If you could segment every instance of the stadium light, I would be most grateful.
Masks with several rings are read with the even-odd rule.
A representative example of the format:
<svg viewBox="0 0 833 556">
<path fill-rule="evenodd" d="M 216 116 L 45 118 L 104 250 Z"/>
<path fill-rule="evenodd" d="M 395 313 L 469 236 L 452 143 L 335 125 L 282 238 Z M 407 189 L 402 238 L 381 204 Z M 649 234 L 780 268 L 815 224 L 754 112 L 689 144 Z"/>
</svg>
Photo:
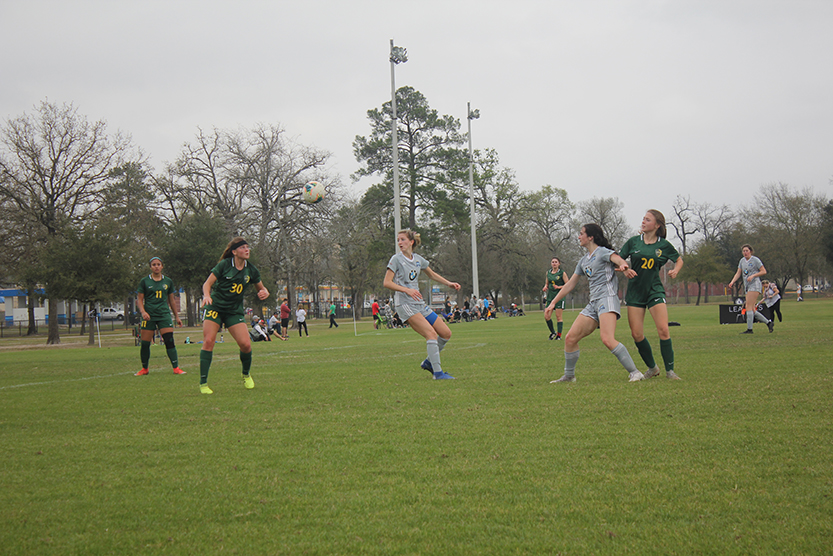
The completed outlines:
<svg viewBox="0 0 833 556">
<path fill-rule="evenodd" d="M 394 201 L 394 215 L 395 233 L 394 242 L 395 252 L 398 252 L 397 235 L 401 228 L 401 213 L 398 160 L 397 106 L 396 102 L 395 71 L 396 64 L 407 62 L 407 53 L 406 49 L 402 47 L 394 46 L 394 41 L 390 38 L 390 57 L 389 55 L 391 74 L 392 119 L 392 153 L 393 175 Z"/>
<path fill-rule="evenodd" d="M 467 107 L 468 132 L 469 154 L 469 185 L 470 201 L 471 223 L 471 237 L 473 293 L 479 300 L 480 299 L 476 233 L 476 220 L 474 194 L 473 175 L 473 153 L 472 142 L 471 121 L 480 117 L 479 109 L 472 110 L 469 101 Z"/>
</svg>

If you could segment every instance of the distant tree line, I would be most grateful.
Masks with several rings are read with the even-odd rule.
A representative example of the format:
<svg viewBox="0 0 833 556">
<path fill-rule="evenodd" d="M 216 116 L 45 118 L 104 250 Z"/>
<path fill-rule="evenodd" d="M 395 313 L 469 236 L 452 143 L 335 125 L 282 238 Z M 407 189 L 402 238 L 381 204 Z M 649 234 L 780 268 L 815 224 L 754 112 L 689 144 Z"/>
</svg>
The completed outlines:
<svg viewBox="0 0 833 556">
<path fill-rule="evenodd" d="M 184 143 L 177 158 L 158 171 L 150 167 L 144 154 L 125 135 L 108 133 L 105 121 L 90 122 L 71 104 L 57 105 L 44 100 L 33 112 L 6 120 L 0 131 L 0 255 L 0 282 L 23 288 L 34 301 L 40 290 L 48 300 L 49 328 L 47 343 L 59 343 L 57 301 L 68 298 L 91 304 L 124 300 L 128 305 L 151 256 L 160 255 L 177 286 L 188 291 L 186 312 L 189 324 L 196 324 L 200 287 L 231 236 L 246 236 L 253 250 L 253 258 L 270 290 L 294 292 L 301 285 L 317 295 L 320 285 L 331 281 L 347 288 L 354 306 L 367 294 L 385 294 L 382 284 L 386 263 L 393 253 L 394 223 L 390 102 L 368 112 L 370 134 L 356 137 L 352 145 L 360 167 L 352 179 L 377 179 L 358 199 L 350 196 L 340 178 L 328 168 L 330 152 L 299 144 L 277 124 L 237 130 L 198 129 L 194 138 Z M 480 290 L 494 298 L 538 300 L 550 257 L 558 255 L 570 271 L 580 255 L 576 239 L 579 225 L 592 221 L 601 224 L 617 247 L 638 231 L 638 223 L 625 222 L 622 202 L 616 197 L 571 201 L 565 189 L 546 184 L 535 190 L 522 190 L 513 170 L 501 165 L 495 149 L 474 150 L 473 166 Z M 810 276 L 829 276 L 833 257 L 833 204 L 824 197 L 780 183 L 762 186 L 751 207 L 733 208 L 679 196 L 672 207 L 654 207 L 666 213 L 670 237 L 687 260 L 679 280 L 703 285 L 729 281 L 744 243 L 751 243 L 771 274 L 783 285 L 792 277 L 802 283 Z M 441 274 L 454 277 L 468 294 L 472 290 L 469 156 L 459 120 L 433 110 L 423 95 L 409 86 L 396 91 L 403 224 L 423 234 L 423 252 Z M 323 204 L 307 205 L 300 196 L 303 185 L 311 179 L 323 183 L 329 192 Z M 30 331 L 34 331 L 34 302 L 30 302 Z"/>
</svg>

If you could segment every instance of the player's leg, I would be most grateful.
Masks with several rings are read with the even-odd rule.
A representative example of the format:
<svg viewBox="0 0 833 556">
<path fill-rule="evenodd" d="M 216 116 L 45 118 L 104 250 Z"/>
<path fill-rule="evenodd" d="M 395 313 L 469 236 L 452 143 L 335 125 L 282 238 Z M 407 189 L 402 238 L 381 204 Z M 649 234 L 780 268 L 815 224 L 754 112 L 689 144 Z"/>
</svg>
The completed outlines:
<svg viewBox="0 0 833 556">
<path fill-rule="evenodd" d="M 150 346 L 154 335 L 154 330 L 147 327 L 147 322 L 143 321 L 140 334 L 141 338 L 140 347 L 140 358 L 142 367 L 141 370 L 134 374 L 136 376 L 149 375 Z"/>
<path fill-rule="evenodd" d="M 758 295 L 758 291 L 747 291 L 745 304 L 747 329 L 742 334 L 753 334 L 753 324 L 755 317 L 755 308 L 757 304 Z"/>
<path fill-rule="evenodd" d="M 249 389 L 254 388 L 254 382 L 250 375 L 250 371 L 252 362 L 252 352 L 251 339 L 245 322 L 239 322 L 228 327 L 229 332 L 238 344 L 240 351 L 240 359 L 242 366 L 242 372 L 245 387 Z"/>
<path fill-rule="evenodd" d="M 174 374 L 186 374 L 178 365 L 178 354 L 175 345 L 173 331 L 173 327 L 165 327 L 159 329 L 166 349 L 166 353 L 172 365 Z"/>
<path fill-rule="evenodd" d="M 556 340 L 560 340 L 562 336 L 563 326 L 563 308 L 555 308 L 556 322 L 557 320 Z M 563 304 L 563 299 L 561 303 Z"/>
<path fill-rule="evenodd" d="M 206 311 L 206 316 L 203 322 L 203 344 L 200 353 L 200 387 L 201 393 L 208 394 L 214 393 L 207 385 L 208 376 L 213 356 L 213 350 L 217 335 L 222 325 L 207 314 L 214 311 Z"/>
<path fill-rule="evenodd" d="M 427 358 L 428 364 L 422 368 L 429 367 L 435 379 L 451 379 L 455 378 L 443 372 L 440 360 L 439 335 L 435 327 L 438 321 L 442 322 L 435 313 L 432 312 L 426 316 L 424 313 L 417 313 L 407 319 L 406 323 L 418 333 L 426 339 Z M 447 336 L 450 337 L 450 329 Z"/>
<path fill-rule="evenodd" d="M 672 341 L 670 337 L 670 331 L 668 323 L 668 316 L 667 305 L 664 303 L 659 303 L 649 308 L 649 310 L 656 326 L 659 338 L 661 355 L 663 360 L 667 378 L 676 380 L 680 378 L 674 373 L 674 353 Z M 650 377 L 646 373 L 646 379 Z"/>
<path fill-rule="evenodd" d="M 580 353 L 578 346 L 579 341 L 593 332 L 598 326 L 598 322 L 594 319 L 582 312 L 573 323 L 565 338 L 565 370 L 564 375 L 560 378 L 550 383 L 567 382 L 575 382 L 575 368 L 579 358 Z"/>
<path fill-rule="evenodd" d="M 631 333 L 639 354 L 648 369 L 645 375 L 646 378 L 650 378 L 659 374 L 659 370 L 655 361 L 650 343 L 644 335 L 644 323 L 646 308 L 630 305 L 627 308 L 628 322 Z"/>
<path fill-rule="evenodd" d="M 619 361 L 629 374 L 629 382 L 641 380 L 645 377 L 637 368 L 630 355 L 626 347 L 615 339 L 615 333 L 616 325 L 619 315 L 614 312 L 610 311 L 599 314 L 599 323 L 600 335 L 603 343 Z"/>
<path fill-rule="evenodd" d="M 555 339 L 556 331 L 553 325 L 552 320 L 553 309 L 549 309 L 549 304 L 552 299 L 548 296 L 546 301 L 547 305 L 544 312 L 545 320 L 547 325 L 550 332 L 549 339 L 551 340 Z"/>
</svg>

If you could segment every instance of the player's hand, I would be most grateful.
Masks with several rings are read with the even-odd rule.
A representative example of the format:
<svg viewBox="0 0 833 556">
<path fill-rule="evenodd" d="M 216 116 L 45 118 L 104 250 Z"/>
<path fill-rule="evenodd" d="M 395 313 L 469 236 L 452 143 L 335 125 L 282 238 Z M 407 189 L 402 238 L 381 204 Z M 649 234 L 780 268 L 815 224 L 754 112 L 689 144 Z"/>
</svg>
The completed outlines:
<svg viewBox="0 0 833 556">
<path fill-rule="evenodd" d="M 542 292 L 546 292 L 547 291 L 547 287 L 549 286 L 545 285 L 542 289 Z"/>
<path fill-rule="evenodd" d="M 143 320 L 145 321 L 149 321 L 150 320 L 150 316 L 147 312 L 143 311 L 142 311 L 141 315 Z"/>
<path fill-rule="evenodd" d="M 451 282 L 449 285 L 449 287 L 451 287 L 457 291 L 458 291 L 461 289 L 461 285 L 460 284 L 455 282 Z"/>
<path fill-rule="evenodd" d="M 637 276 L 637 272 L 632 269 L 628 269 L 624 271 L 624 276 L 629 279 L 633 278 Z"/>
<path fill-rule="evenodd" d="M 201 307 L 207 306 L 212 304 L 212 299 L 210 295 L 204 295 L 202 300 L 201 303 Z"/>
<path fill-rule="evenodd" d="M 676 269 L 671 269 L 668 273 L 669 277 L 673 279 L 675 279 L 676 278 L 678 274 L 678 270 L 675 268 Z"/>
<path fill-rule="evenodd" d="M 183 324 L 180 318 L 178 317 L 177 316 L 176 320 L 178 327 L 182 327 L 183 325 Z"/>
<path fill-rule="evenodd" d="M 545 308 L 544 312 L 546 321 L 547 320 L 551 320 L 551 318 L 553 311 L 552 307 L 549 305 Z"/>
<path fill-rule="evenodd" d="M 267 289 L 266 288 L 262 288 L 262 289 L 258 291 L 257 295 L 260 301 L 264 300 L 269 297 L 269 293 Z"/>
<path fill-rule="evenodd" d="M 419 301 L 423 299 L 421 294 L 419 290 L 415 289 L 407 289 L 405 293 L 411 297 L 415 300 Z"/>
<path fill-rule="evenodd" d="M 616 270 L 625 273 L 629 268 L 629 267 L 627 263 L 623 263 L 618 267 L 617 266 Z"/>
</svg>

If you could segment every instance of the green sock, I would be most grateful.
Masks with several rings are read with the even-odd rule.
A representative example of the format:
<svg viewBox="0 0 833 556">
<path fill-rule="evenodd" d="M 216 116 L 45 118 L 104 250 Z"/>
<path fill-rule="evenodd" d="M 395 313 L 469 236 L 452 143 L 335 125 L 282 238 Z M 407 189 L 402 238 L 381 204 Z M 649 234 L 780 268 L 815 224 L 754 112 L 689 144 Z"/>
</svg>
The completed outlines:
<svg viewBox="0 0 833 556">
<path fill-rule="evenodd" d="M 559 321 L 558 323 L 557 321 L 557 331 L 558 335 L 560 335 L 562 334 L 563 326 L 563 322 Z"/>
<path fill-rule="evenodd" d="M 200 384 L 202 385 L 207 384 L 207 380 L 210 367 L 213 356 L 213 351 L 200 350 Z"/>
<path fill-rule="evenodd" d="M 650 344 L 647 339 L 648 338 L 643 338 L 643 340 L 639 342 L 636 342 L 636 346 L 641 357 L 649 369 L 655 368 L 656 364 L 652 351 Z"/>
<path fill-rule="evenodd" d="M 140 354 L 142 368 L 147 369 L 149 364 L 150 354 L 150 345 L 151 345 L 150 341 L 141 341 Z"/>
<path fill-rule="evenodd" d="M 241 351 L 240 354 L 240 360 L 242 364 L 243 370 L 242 369 L 243 375 L 248 376 L 250 371 L 252 360 L 252 352 L 245 353 Z"/>
<path fill-rule="evenodd" d="M 547 325 L 551 333 L 555 333 L 555 329 L 554 331 L 552 320 L 550 319 L 551 320 L 546 320 Z"/>
<path fill-rule="evenodd" d="M 178 356 L 176 348 L 171 348 L 166 350 L 168 356 L 172 364 L 173 368 L 177 368 L 178 366 Z"/>
<path fill-rule="evenodd" d="M 672 341 L 670 338 L 666 340 L 660 340 L 660 346 L 662 358 L 663 358 L 666 372 L 673 371 L 674 369 L 674 353 L 672 345 Z"/>
</svg>

